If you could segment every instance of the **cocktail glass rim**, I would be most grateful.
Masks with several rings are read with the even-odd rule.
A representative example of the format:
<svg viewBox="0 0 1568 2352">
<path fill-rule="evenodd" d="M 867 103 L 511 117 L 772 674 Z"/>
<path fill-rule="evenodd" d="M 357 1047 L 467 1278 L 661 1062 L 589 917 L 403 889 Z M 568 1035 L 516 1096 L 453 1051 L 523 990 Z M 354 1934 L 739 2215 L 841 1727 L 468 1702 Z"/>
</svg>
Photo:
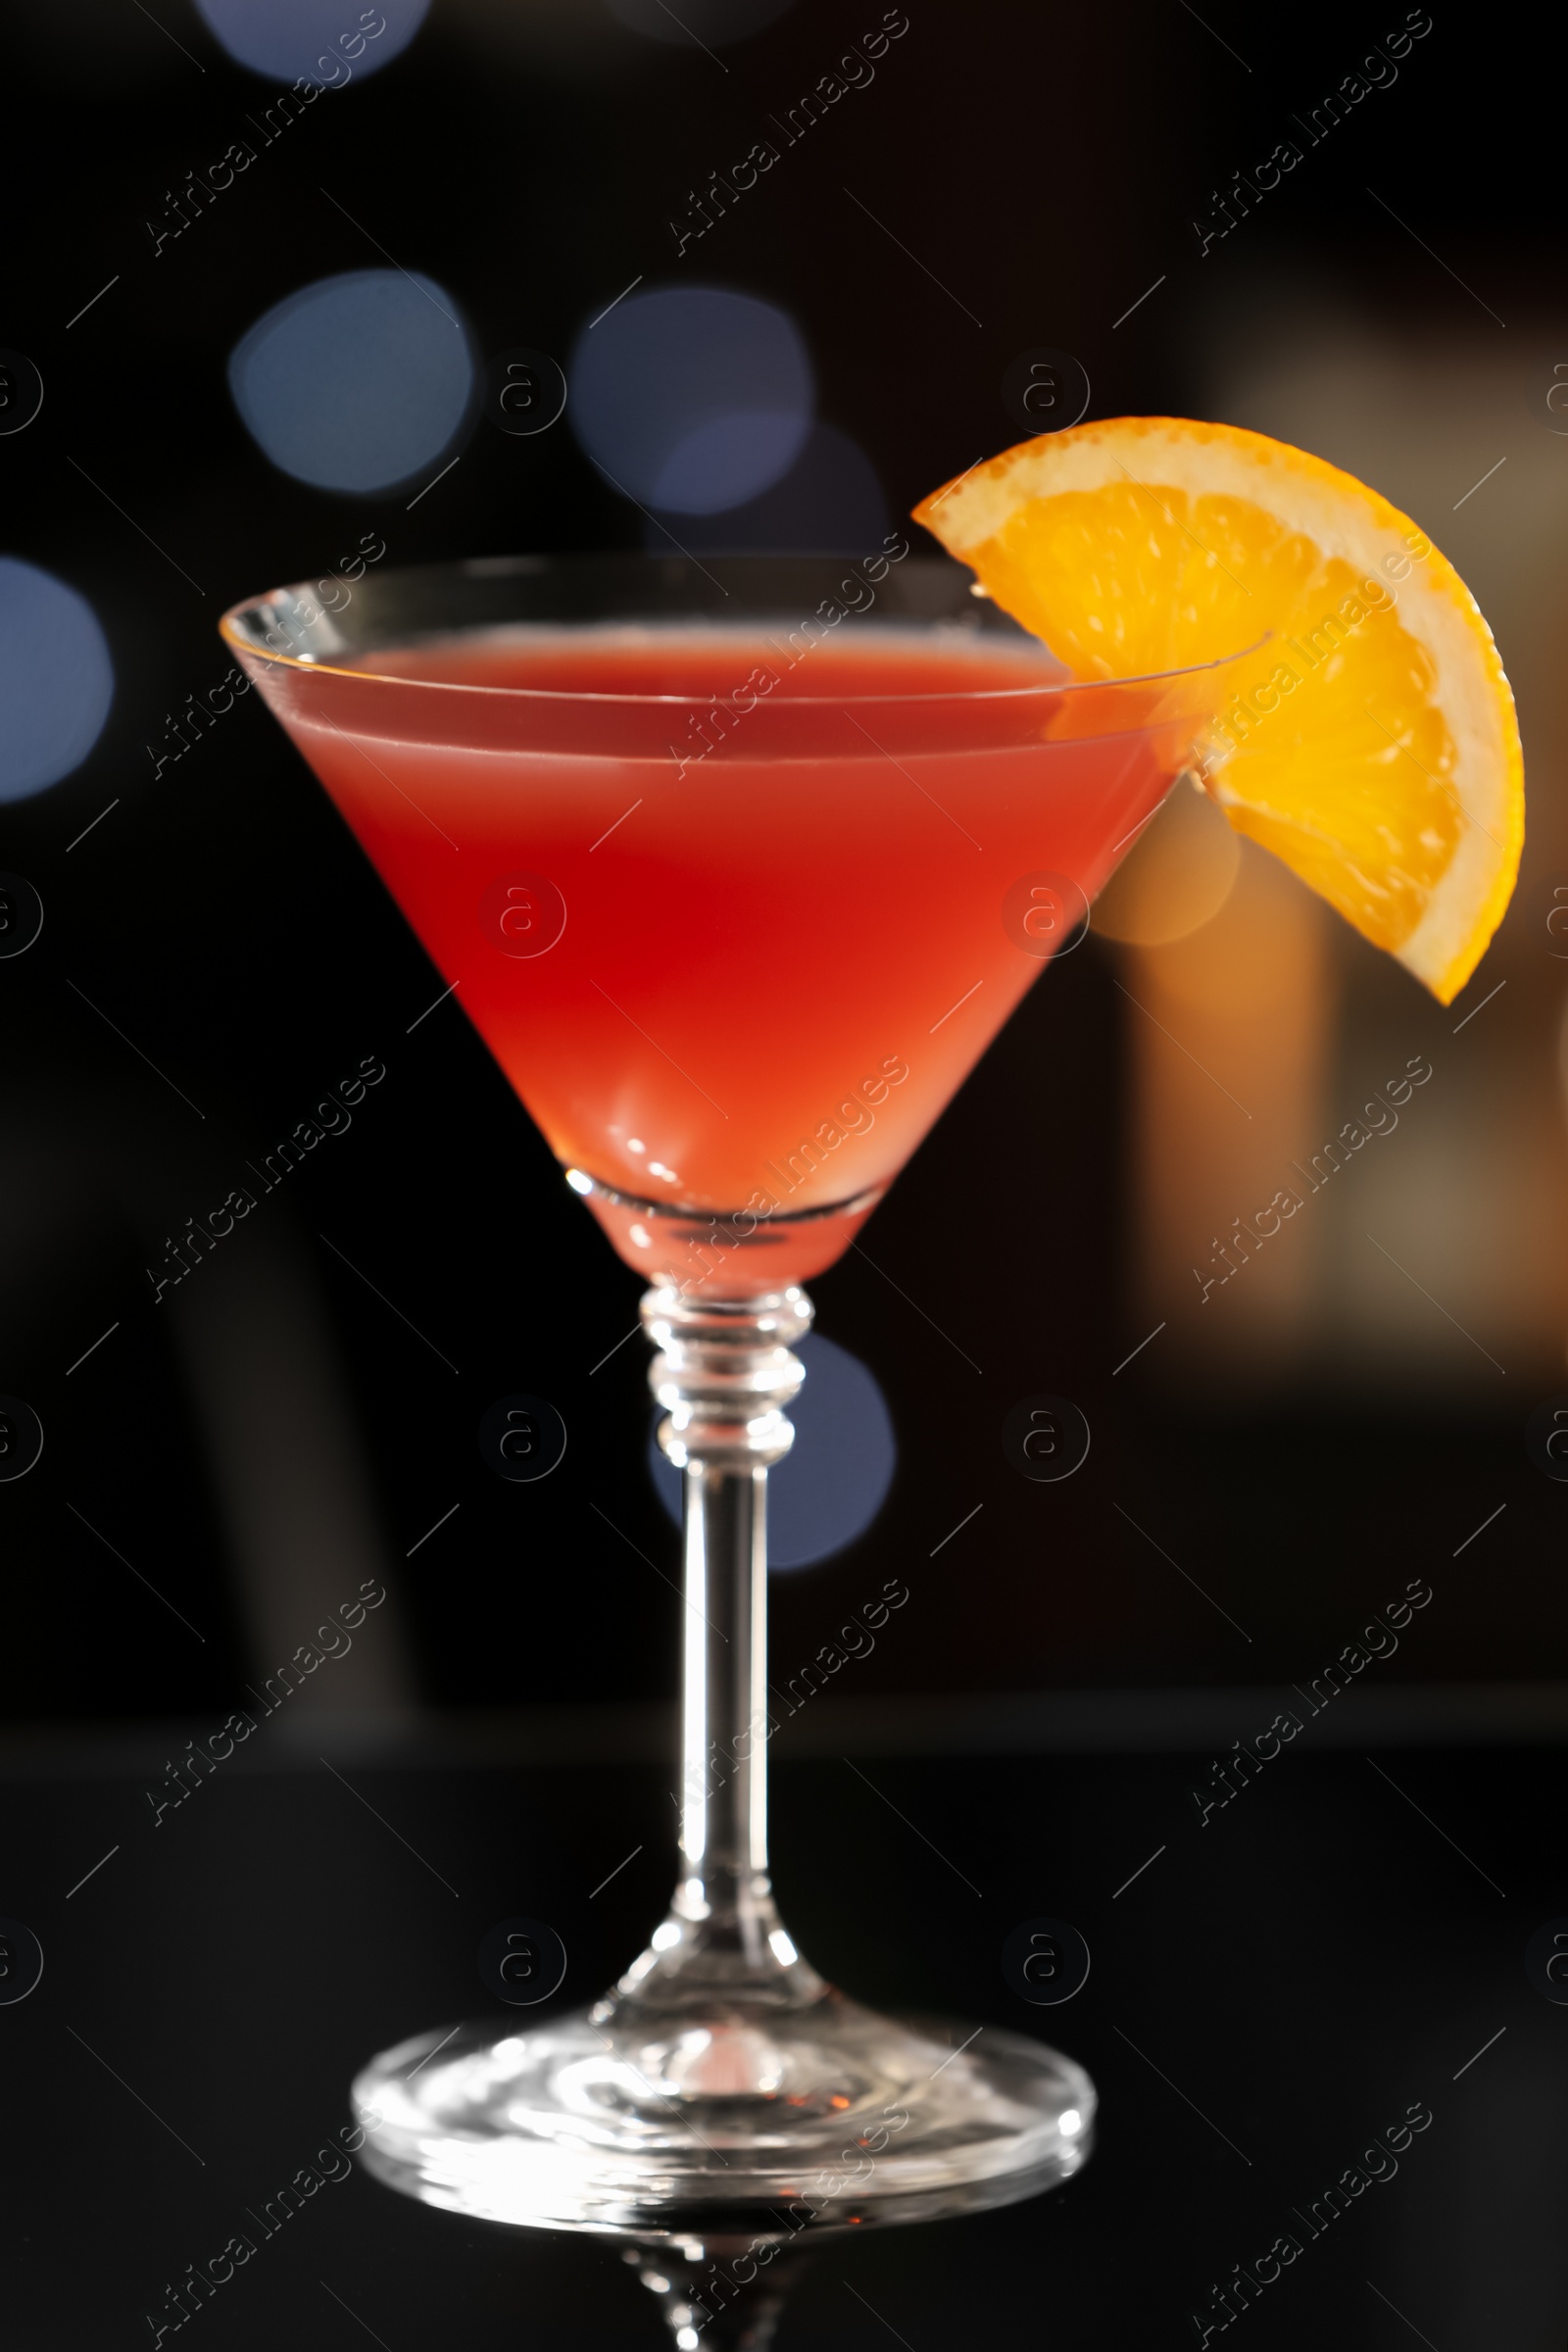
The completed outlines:
<svg viewBox="0 0 1568 2352">
<path fill-rule="evenodd" d="M 286 668 L 382 686 L 517 701 L 691 708 L 693 692 L 618 692 L 414 677 L 281 652 L 245 633 L 243 623 L 277 600 L 311 595 L 318 583 L 306 579 L 280 585 L 231 604 L 219 618 L 220 635 L 236 651 Z M 1002 703 L 1033 697 L 1078 695 L 1113 688 L 1154 687 L 1227 669 L 1261 649 L 1273 632 L 1264 631 L 1251 643 L 1215 659 L 1090 679 L 1076 678 L 1067 670 L 1014 687 L 950 687 L 918 692 L 789 694 L 791 709 L 833 708 L 844 704 Z M 665 556 L 615 551 L 438 562 L 395 566 L 375 576 L 379 587 L 393 580 L 434 579 L 443 573 L 476 579 L 543 575 L 549 566 L 664 566 L 671 561 Z M 621 626 L 697 631 L 688 617 L 671 623 L 627 621 L 484 622 L 416 632 L 422 643 L 439 643 L 498 626 L 517 626 L 567 635 Z M 779 556 L 764 554 L 712 559 L 735 564 L 837 563 L 846 559 L 790 552 Z M 872 624 L 908 634 L 943 625 L 915 614 Z M 705 632 L 747 634 L 747 624 L 715 612 L 699 623 Z M 964 567 L 935 553 L 912 558 L 918 565 L 957 576 Z M 1051 656 L 1042 641 L 1021 630 L 1014 642 Z M 329 622 L 340 608 L 322 606 Z"/>
</svg>

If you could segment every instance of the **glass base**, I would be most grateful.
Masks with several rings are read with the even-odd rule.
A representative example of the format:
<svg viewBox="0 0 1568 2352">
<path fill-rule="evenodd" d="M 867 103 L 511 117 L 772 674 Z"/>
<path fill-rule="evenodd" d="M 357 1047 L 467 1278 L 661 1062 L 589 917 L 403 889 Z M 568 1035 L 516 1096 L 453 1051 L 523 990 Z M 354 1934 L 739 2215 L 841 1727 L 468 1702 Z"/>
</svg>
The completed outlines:
<svg viewBox="0 0 1568 2352">
<path fill-rule="evenodd" d="M 368 2128 L 363 2160 L 384 2182 L 425 2202 L 477 2219 L 659 2241 L 786 2241 L 801 2231 L 920 2221 L 1019 2200 L 1068 2179 L 1088 2156 L 1096 2093 L 1084 2070 L 1047 2045 L 1004 2030 L 882 2018 L 824 1985 L 818 1997 L 789 2008 L 731 1999 L 701 2022 L 688 2004 L 601 2005 L 499 2035 L 487 2026 L 425 2034 L 372 2059 L 352 2086 L 358 2116 Z"/>
</svg>

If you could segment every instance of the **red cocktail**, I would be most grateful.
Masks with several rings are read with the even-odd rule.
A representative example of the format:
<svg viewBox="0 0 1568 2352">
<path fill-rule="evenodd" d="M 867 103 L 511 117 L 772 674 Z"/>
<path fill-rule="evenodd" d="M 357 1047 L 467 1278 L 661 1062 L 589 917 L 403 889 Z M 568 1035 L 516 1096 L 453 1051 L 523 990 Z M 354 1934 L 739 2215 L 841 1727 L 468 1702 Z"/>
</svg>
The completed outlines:
<svg viewBox="0 0 1568 2352">
<path fill-rule="evenodd" d="M 808 1277 L 836 1258 L 1167 790 L 1194 732 L 1191 681 L 1073 688 L 1037 645 L 976 624 L 920 631 L 863 616 L 811 638 L 787 612 L 776 625 L 498 626 L 352 654 L 342 667 L 249 664 L 531 1114 L 631 1265 L 692 1291 L 739 1297 Z"/>
<path fill-rule="evenodd" d="M 1095 2091 L 1083 2070 L 1034 2039 L 990 2028 L 936 2034 L 865 2010 L 825 1984 L 788 1936 L 769 1890 L 765 1823 L 765 1470 L 785 1453 L 810 1304 L 798 1282 L 836 1258 L 1165 793 L 1223 693 L 1226 668 L 1078 686 L 947 565 L 902 553 L 852 567 L 792 559 L 683 564 L 586 559 L 445 567 L 364 582 L 335 614 L 296 588 L 227 615 L 227 638 L 328 791 L 623 1258 L 653 1279 L 644 1302 L 664 1448 L 685 1472 L 684 1769 L 680 1877 L 668 1915 L 611 1994 L 529 2029 L 440 2028 L 373 2060 L 358 2081 L 369 2164 L 396 2187 L 475 2217 L 694 2243 L 767 2245 L 800 2230 L 906 2220 L 1008 2201 L 1068 2177 L 1087 2153 Z"/>
</svg>

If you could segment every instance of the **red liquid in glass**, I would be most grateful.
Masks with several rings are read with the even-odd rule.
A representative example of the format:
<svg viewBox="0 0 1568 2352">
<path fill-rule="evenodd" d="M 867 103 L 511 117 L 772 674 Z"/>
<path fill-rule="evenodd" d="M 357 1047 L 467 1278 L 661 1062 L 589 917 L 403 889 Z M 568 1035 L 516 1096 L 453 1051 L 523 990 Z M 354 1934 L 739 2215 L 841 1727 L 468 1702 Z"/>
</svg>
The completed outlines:
<svg viewBox="0 0 1568 2352">
<path fill-rule="evenodd" d="M 495 631 L 376 654 L 358 664 L 373 680 L 253 663 L 293 735 L 560 1159 L 638 1201 L 692 1215 L 676 1227 L 593 1200 L 617 1249 L 638 1268 L 739 1297 L 819 1269 L 844 1249 L 864 1212 L 791 1229 L 765 1220 L 874 1195 L 902 1166 L 1073 922 L 1074 896 L 1029 879 L 1049 872 L 1091 900 L 1181 763 L 1192 723 L 1153 725 L 1148 689 L 1113 733 L 1085 732 L 1082 697 L 1038 691 L 1056 675 L 1040 657 L 970 639 L 865 629 L 798 658 L 761 631 Z M 431 692 L 377 680 L 438 681 L 459 691 Z M 517 697 L 461 692 L 495 686 L 534 690 Z M 666 706 L 592 698 L 674 697 Z"/>
</svg>

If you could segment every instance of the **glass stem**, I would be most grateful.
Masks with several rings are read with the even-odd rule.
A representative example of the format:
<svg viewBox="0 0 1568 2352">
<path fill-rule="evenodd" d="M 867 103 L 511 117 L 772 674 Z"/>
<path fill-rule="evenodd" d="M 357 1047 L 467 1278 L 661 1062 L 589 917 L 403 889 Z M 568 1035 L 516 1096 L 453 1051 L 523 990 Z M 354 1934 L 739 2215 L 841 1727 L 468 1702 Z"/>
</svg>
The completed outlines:
<svg viewBox="0 0 1568 2352">
<path fill-rule="evenodd" d="M 784 1933 L 771 1895 L 767 1854 L 766 1471 L 788 1451 L 795 1433 L 784 1409 L 799 1391 L 805 1369 L 791 1348 L 810 1326 L 812 1304 L 798 1287 L 737 1302 L 685 1297 L 671 1285 L 649 1290 L 642 1303 L 643 1326 L 659 1349 L 648 1377 L 664 1411 L 658 1442 L 683 1474 L 683 1643 L 681 1871 L 668 1918 L 619 1989 L 624 1997 L 712 1986 L 715 1980 L 791 2000 L 813 1997 L 820 1984 Z"/>
<path fill-rule="evenodd" d="M 766 1800 L 766 1466 L 737 1468 L 688 1456 L 683 1473 L 684 1611 L 681 1853 L 683 1868 L 675 1904 L 685 1915 L 737 1929 L 750 1958 L 760 1958 L 758 1904 L 768 1894 Z"/>
<path fill-rule="evenodd" d="M 759 2239 L 718 2237 L 625 2253 L 622 2259 L 636 2267 L 643 2283 L 660 2299 L 669 2330 L 683 2351 L 700 2336 L 704 2352 L 767 2352 L 788 2294 L 809 2260 L 797 2245 L 771 2245 L 762 2268 L 755 2252 Z M 744 2261 L 747 2285 L 738 2285 L 734 2274 Z"/>
</svg>

